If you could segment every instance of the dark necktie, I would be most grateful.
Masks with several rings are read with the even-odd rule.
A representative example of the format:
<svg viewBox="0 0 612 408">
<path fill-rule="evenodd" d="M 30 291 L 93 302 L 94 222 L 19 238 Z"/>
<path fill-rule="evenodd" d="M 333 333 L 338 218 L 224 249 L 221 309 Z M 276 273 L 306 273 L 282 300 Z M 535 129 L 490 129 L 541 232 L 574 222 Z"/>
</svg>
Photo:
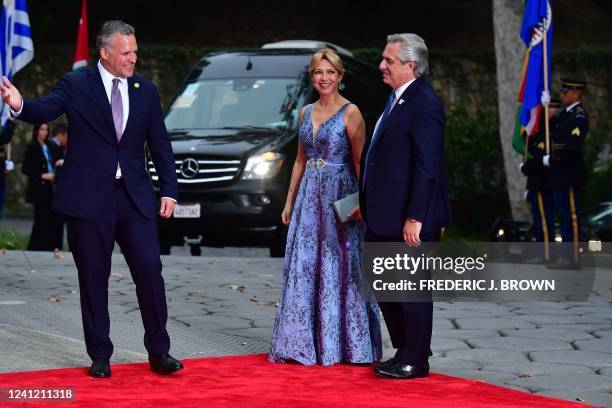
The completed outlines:
<svg viewBox="0 0 612 408">
<path fill-rule="evenodd" d="M 122 136 L 123 118 L 123 104 L 121 94 L 118 87 L 120 79 L 114 77 L 113 82 L 111 94 L 111 105 L 113 120 L 115 128 L 118 142 L 120 141 Z"/>
<path fill-rule="evenodd" d="M 373 149 L 372 148 L 376 141 L 387 117 L 392 107 L 396 97 L 394 89 L 390 95 L 387 102 L 379 123 L 373 135 L 367 150 L 366 155 L 365 162 L 365 166 L 363 174 L 363 185 L 365 185 L 365 181 L 366 177 L 370 154 Z"/>
</svg>

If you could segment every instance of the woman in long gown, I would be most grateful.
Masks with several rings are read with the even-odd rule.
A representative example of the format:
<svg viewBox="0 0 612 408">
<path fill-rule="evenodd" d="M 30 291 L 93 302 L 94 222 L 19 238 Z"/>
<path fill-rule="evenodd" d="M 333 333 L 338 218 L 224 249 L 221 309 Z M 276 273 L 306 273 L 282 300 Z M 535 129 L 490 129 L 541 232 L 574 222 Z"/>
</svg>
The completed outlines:
<svg viewBox="0 0 612 408">
<path fill-rule="evenodd" d="M 324 48 L 313 55 L 309 68 L 313 86 L 319 94 L 319 100 L 302 108 L 299 117 L 299 140 L 298 153 L 293 169 L 286 204 L 282 214 L 282 221 L 289 226 L 285 258 L 284 280 L 271 343 L 269 359 L 276 362 L 294 361 L 307 365 L 330 365 L 342 362 L 353 363 L 371 363 L 381 359 L 381 338 L 378 306 L 374 303 L 367 303 L 360 293 L 361 275 L 360 247 L 365 228 L 362 221 L 353 219 L 343 223 L 338 220 L 333 209 L 334 202 L 358 191 L 359 162 L 365 139 L 365 124 L 359 109 L 343 97 L 338 90 L 344 71 L 342 63 L 336 52 Z"/>
</svg>

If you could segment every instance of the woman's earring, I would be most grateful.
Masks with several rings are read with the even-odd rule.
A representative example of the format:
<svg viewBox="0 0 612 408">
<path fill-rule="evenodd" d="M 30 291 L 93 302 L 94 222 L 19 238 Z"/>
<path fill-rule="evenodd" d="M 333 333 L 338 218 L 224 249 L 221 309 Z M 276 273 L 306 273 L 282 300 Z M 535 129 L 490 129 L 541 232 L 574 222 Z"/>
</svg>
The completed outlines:
<svg viewBox="0 0 612 408">
<path fill-rule="evenodd" d="M 341 91 L 345 89 L 345 84 L 342 82 L 340 82 L 338 86 L 338 89 Z"/>
</svg>

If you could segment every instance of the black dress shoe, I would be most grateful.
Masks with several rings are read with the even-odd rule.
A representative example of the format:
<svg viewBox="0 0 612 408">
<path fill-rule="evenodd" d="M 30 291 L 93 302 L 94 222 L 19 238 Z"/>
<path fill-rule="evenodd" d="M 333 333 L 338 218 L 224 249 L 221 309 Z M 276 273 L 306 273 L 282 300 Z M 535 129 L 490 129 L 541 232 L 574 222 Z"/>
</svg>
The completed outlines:
<svg viewBox="0 0 612 408">
<path fill-rule="evenodd" d="M 376 367 L 375 371 L 379 375 L 385 378 L 398 379 L 408 379 L 425 377 L 429 377 L 429 365 L 427 364 L 420 366 L 414 366 L 401 363 L 397 362 L 394 364 L 392 364 L 385 367 Z"/>
<path fill-rule="evenodd" d="M 395 356 L 390 359 L 379 363 L 375 366 L 375 370 L 378 368 L 382 368 L 387 367 L 394 364 L 398 362 L 397 356 L 396 358 Z"/>
<path fill-rule="evenodd" d="M 96 378 L 104 378 L 111 377 L 111 373 L 109 359 L 97 359 L 93 361 L 93 362 L 88 372 L 89 375 Z"/>
<path fill-rule="evenodd" d="M 149 363 L 151 370 L 159 374 L 163 375 L 167 375 L 180 370 L 184 368 L 183 364 L 179 361 L 174 358 L 167 353 L 160 353 L 158 354 L 149 354 Z"/>
</svg>

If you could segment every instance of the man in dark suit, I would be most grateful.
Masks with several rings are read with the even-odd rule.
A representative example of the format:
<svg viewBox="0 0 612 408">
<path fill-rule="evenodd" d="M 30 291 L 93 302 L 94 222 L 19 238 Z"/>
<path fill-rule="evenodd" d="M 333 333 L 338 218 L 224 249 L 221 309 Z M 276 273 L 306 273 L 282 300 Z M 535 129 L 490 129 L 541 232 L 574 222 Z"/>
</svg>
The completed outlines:
<svg viewBox="0 0 612 408">
<path fill-rule="evenodd" d="M 65 157 L 66 147 L 68 139 L 68 127 L 63 123 L 59 123 L 53 127 L 51 134 L 52 135 L 49 144 L 54 165 L 57 171 L 62 167 Z"/>
<path fill-rule="evenodd" d="M 55 170 L 55 177 L 54 182 L 57 184 L 65 158 L 65 152 L 68 139 L 68 127 L 63 123 L 59 123 L 53 127 L 51 134 L 52 136 L 48 144 Z M 52 211 L 54 238 L 54 249 L 61 251 L 63 247 L 63 243 L 65 219 L 63 214 Z"/>
<path fill-rule="evenodd" d="M 404 242 L 414 246 L 424 242 L 440 241 L 441 228 L 451 223 L 444 166 L 444 131 L 445 117 L 442 103 L 429 84 L 421 78 L 428 73 L 428 50 L 423 40 L 415 34 L 395 34 L 388 36 L 380 67 L 383 75 L 383 81 L 393 89 L 383 113 L 377 123 L 372 136 L 366 143 L 362 160 L 361 170 L 362 190 L 360 196 L 362 215 L 368 226 L 368 242 Z M 380 306 L 391 337 L 392 343 L 397 352 L 393 358 L 376 366 L 375 371 L 383 377 L 407 379 L 428 376 L 433 312 L 432 302 L 380 302 Z"/>
<path fill-rule="evenodd" d="M 95 42 L 100 56 L 97 67 L 65 74 L 50 93 L 36 101 L 23 99 L 17 89 L 5 78 L 1 90 L 3 99 L 11 108 L 13 116 L 30 123 L 48 122 L 63 114 L 67 115 L 71 133 L 61 176 L 56 187 L 53 205 L 54 210 L 67 216 L 69 242 L 78 271 L 84 332 L 87 351 L 93 362 L 89 374 L 95 377 L 107 377 L 111 375 L 109 360 L 114 348 L 109 336 L 110 324 L 108 309 L 108 279 L 110 275 L 112 253 L 115 241 L 119 244 L 132 274 L 145 330 L 144 342 L 149 354 L 149 362 L 152 370 L 161 374 L 168 374 L 183 368 L 180 362 L 169 355 L 170 341 L 166 329 L 167 309 L 157 233 L 155 195 L 145 167 L 145 142 L 160 176 L 161 200 L 159 214 L 166 219 L 172 214 L 178 193 L 173 153 L 163 120 L 160 100 L 155 84 L 133 73 L 137 57 L 137 45 L 133 27 L 121 21 L 108 21 L 103 24 Z"/>
</svg>

